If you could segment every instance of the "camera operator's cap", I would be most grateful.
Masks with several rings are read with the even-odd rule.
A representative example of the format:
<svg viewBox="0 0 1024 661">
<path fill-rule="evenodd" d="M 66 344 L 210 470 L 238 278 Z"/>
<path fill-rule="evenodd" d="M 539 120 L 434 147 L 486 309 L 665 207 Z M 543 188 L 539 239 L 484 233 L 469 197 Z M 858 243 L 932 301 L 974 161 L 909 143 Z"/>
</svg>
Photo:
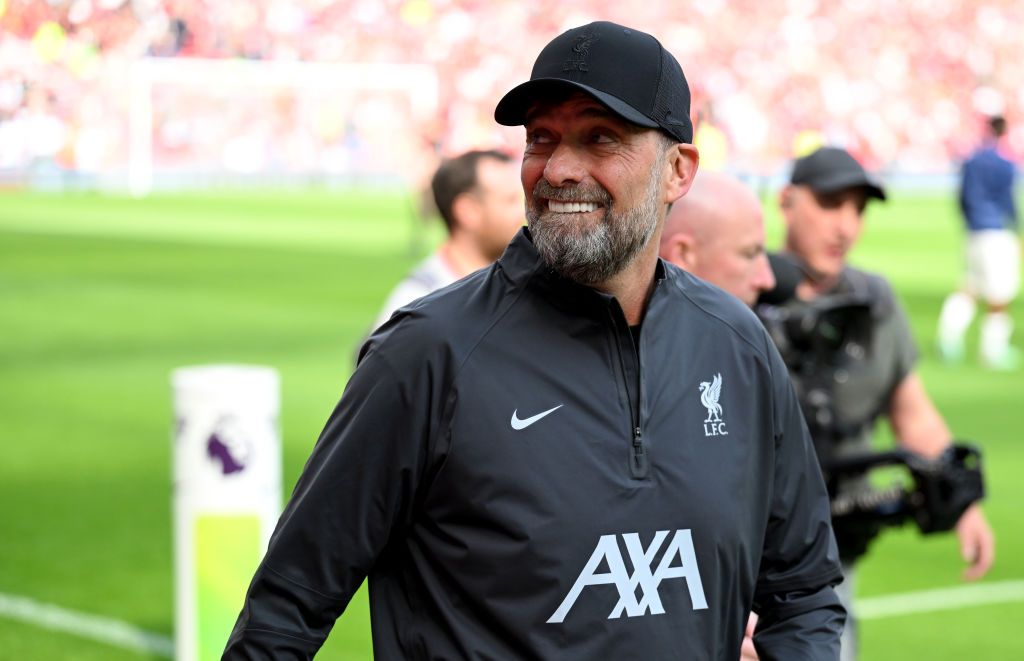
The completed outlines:
<svg viewBox="0 0 1024 661">
<path fill-rule="evenodd" d="M 804 185 L 816 192 L 826 194 L 854 188 L 864 188 L 869 196 L 885 201 L 886 195 L 879 182 L 869 175 L 856 159 L 844 149 L 825 146 L 796 161 L 791 176 L 791 183 L 795 185 Z"/>
<path fill-rule="evenodd" d="M 646 33 L 609 22 L 601 21 L 568 30 L 551 41 L 540 53 L 534 65 L 530 80 L 512 89 L 500 101 L 495 110 L 495 119 L 500 124 L 508 126 L 525 125 L 527 111 L 535 101 L 542 99 L 556 88 L 575 88 L 592 96 L 620 117 L 642 127 L 661 129 L 680 142 L 692 143 L 693 129 L 690 117 L 690 92 L 680 64 L 654 37 Z"/>
</svg>

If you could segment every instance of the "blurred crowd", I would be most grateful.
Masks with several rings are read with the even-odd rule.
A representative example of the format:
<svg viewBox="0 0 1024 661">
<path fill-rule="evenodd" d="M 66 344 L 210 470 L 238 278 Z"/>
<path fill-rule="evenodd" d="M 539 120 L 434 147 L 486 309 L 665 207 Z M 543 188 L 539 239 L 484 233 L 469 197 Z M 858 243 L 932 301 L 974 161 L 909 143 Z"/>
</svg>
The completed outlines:
<svg viewBox="0 0 1024 661">
<path fill-rule="evenodd" d="M 352 101 L 351 90 L 328 92 L 277 84 L 255 92 L 215 82 L 156 86 L 151 90 L 151 155 L 157 167 L 188 169 L 204 164 L 226 169 L 348 173 L 402 169 L 401 163 L 414 163 L 405 174 L 414 179 L 433 169 L 433 158 L 475 147 L 520 148 L 521 132 L 494 125 L 493 105 L 507 89 L 528 77 L 532 54 L 562 29 L 600 17 L 656 33 L 681 62 L 694 90 L 693 112 L 700 122 L 699 140 L 707 165 L 760 175 L 776 173 L 791 156 L 825 141 L 845 146 L 871 167 L 923 173 L 948 171 L 975 142 L 982 115 L 1002 112 L 1015 129 L 1008 142 L 1018 154 L 1024 151 L 1024 69 L 1019 35 L 1024 31 L 1024 4 L 1017 0 L 789 0 L 769 3 L 758 0 L 651 1 L 642 3 L 572 0 L 548 4 L 467 0 L 0 0 L 0 173 L 47 167 L 86 174 L 128 168 L 133 63 L 147 57 L 345 63 L 429 64 L 437 75 L 436 113 L 416 113 L 417 101 L 368 91 L 369 102 Z"/>
</svg>

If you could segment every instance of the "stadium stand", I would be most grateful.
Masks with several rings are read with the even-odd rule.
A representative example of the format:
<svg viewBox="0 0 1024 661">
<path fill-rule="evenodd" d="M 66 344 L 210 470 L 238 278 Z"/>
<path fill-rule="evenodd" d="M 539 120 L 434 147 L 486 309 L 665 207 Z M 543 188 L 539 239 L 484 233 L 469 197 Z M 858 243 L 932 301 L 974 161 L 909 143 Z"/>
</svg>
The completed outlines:
<svg viewBox="0 0 1024 661">
<path fill-rule="evenodd" d="M 427 172 L 437 156 L 482 146 L 519 147 L 520 132 L 497 128 L 490 115 L 500 92 L 529 74 L 522 52 L 533 52 L 562 28 L 596 18 L 626 22 L 659 35 L 684 65 L 696 93 L 694 110 L 720 130 L 732 169 L 764 176 L 778 171 L 810 134 L 847 147 L 870 166 L 905 172 L 947 172 L 973 143 L 980 116 L 1001 111 L 1015 128 L 1008 142 L 1017 154 L 1024 153 L 1024 121 L 1012 121 L 1024 111 L 1024 68 L 1018 36 L 1024 29 L 1024 5 L 1015 0 L 994 0 L 983 5 L 945 0 L 859 0 L 765 3 L 754 0 L 632 4 L 572 0 L 547 6 L 467 0 L 302 0 L 298 1 L 71 0 L 64 2 L 5 0 L 0 10 L 0 177 L 46 178 L 58 171 L 67 181 L 88 184 L 97 176 L 128 163 L 126 64 L 144 57 L 431 64 L 437 71 L 442 114 L 401 128 Z M 218 114 L 217 95 L 171 90 L 157 99 L 153 125 L 155 158 L 173 165 L 201 145 L 204 159 L 216 152 L 229 168 L 238 136 L 269 132 L 299 155 L 299 165 L 277 162 L 272 167 L 331 171 L 330 163 L 347 162 L 358 170 L 367 159 L 364 134 L 374 132 L 373 117 L 361 124 L 349 115 L 311 119 L 288 109 L 306 102 L 281 92 L 273 103 L 279 121 L 267 121 L 265 112 L 234 113 L 235 133 L 212 135 L 188 127 L 182 116 L 207 104 Z M 309 135 L 295 136 L 294 118 L 313 123 Z"/>
</svg>

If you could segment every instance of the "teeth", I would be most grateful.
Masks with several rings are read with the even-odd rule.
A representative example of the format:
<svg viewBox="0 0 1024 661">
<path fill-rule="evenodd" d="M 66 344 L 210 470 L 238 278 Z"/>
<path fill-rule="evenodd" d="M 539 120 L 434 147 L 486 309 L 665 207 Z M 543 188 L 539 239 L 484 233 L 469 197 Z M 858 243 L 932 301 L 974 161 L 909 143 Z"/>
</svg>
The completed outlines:
<svg viewBox="0 0 1024 661">
<path fill-rule="evenodd" d="M 549 210 L 558 213 L 582 213 L 594 211 L 598 208 L 598 204 L 591 202 L 561 202 L 553 200 L 549 200 Z"/>
</svg>

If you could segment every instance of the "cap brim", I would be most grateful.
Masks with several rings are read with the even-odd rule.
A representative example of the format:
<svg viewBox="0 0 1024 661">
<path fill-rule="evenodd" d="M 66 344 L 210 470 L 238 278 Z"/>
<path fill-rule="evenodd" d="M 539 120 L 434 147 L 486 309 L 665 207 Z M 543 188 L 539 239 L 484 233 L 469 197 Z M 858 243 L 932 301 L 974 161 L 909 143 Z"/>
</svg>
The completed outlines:
<svg viewBox="0 0 1024 661">
<path fill-rule="evenodd" d="M 885 202 L 886 196 L 883 188 L 875 181 L 858 173 L 844 172 L 827 177 L 808 185 L 815 192 L 828 194 L 854 188 L 861 188 L 865 190 L 869 198 L 875 198 Z"/>
<path fill-rule="evenodd" d="M 569 88 L 587 93 L 622 118 L 634 124 L 648 128 L 659 128 L 659 124 L 618 98 L 583 84 L 558 78 L 539 78 L 521 84 L 511 90 L 500 100 L 495 109 L 494 117 L 498 123 L 507 126 L 525 125 L 528 111 L 536 101 L 559 89 Z"/>
</svg>

